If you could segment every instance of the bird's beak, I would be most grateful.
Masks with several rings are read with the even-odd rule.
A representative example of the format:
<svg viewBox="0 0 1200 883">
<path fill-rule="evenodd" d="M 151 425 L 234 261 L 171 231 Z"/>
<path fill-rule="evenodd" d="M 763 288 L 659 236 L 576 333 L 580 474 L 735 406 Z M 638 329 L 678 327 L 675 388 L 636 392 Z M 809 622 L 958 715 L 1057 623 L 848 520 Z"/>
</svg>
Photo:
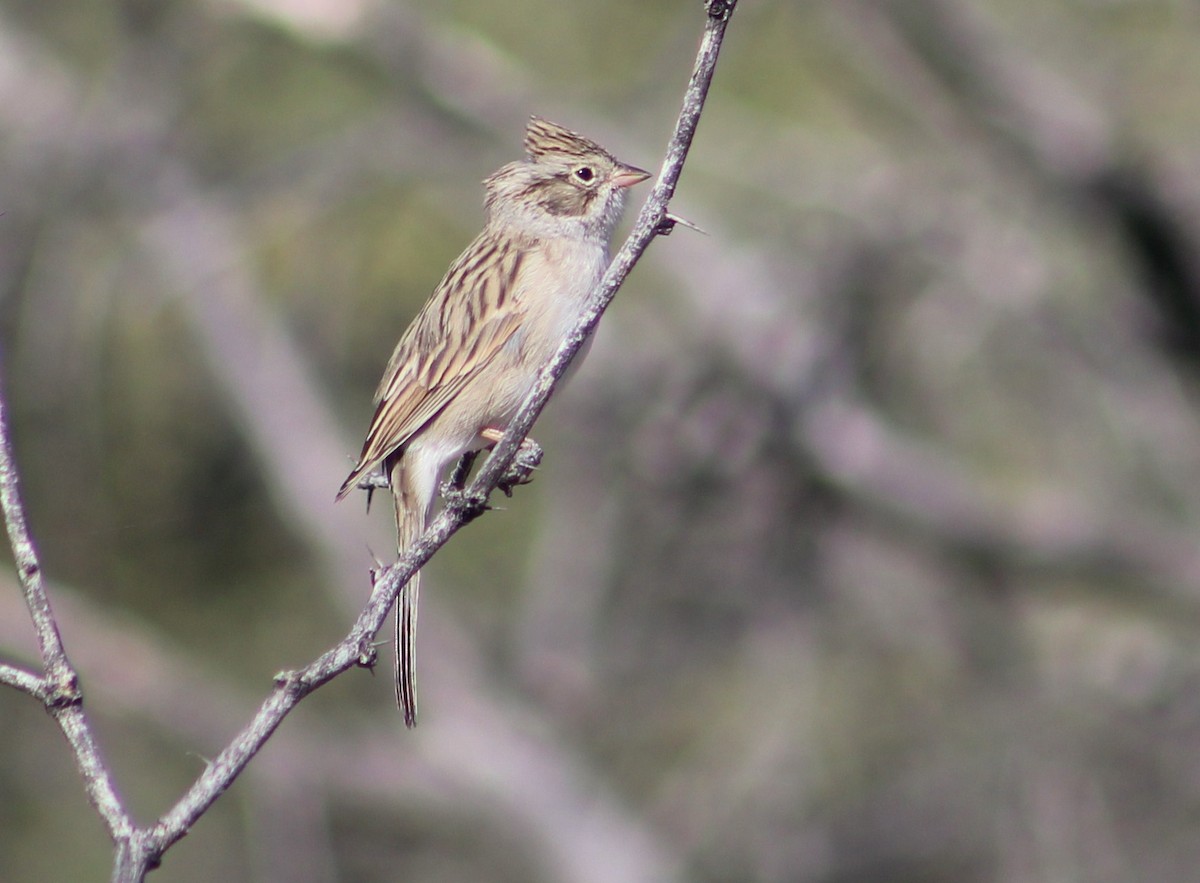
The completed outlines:
<svg viewBox="0 0 1200 883">
<path fill-rule="evenodd" d="M 627 188 L 635 185 L 651 177 L 650 173 L 636 167 L 625 165 L 621 165 L 612 180 L 616 187 L 621 188 Z"/>
</svg>

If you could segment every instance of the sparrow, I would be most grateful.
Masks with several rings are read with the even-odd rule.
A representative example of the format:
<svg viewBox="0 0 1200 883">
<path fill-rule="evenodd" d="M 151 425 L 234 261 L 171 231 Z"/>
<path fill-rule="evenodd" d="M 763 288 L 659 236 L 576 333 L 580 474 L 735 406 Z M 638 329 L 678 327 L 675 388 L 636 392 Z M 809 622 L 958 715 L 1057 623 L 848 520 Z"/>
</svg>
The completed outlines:
<svg viewBox="0 0 1200 883">
<path fill-rule="evenodd" d="M 530 119 L 524 139 L 525 159 L 507 164 L 485 179 L 485 228 L 451 266 L 397 344 L 374 396 L 375 410 L 359 458 L 337 494 L 341 501 L 373 471 L 381 469 L 393 497 L 398 551 L 401 555 L 424 532 L 433 512 L 444 472 L 465 454 L 493 446 L 555 351 L 574 325 L 610 261 L 610 240 L 624 209 L 628 188 L 650 177 L 646 171 L 618 160 L 598 143 L 536 115 Z M 416 725 L 415 644 L 420 572 L 401 589 L 396 620 L 395 697 L 408 727 Z M 588 339 L 571 367 L 577 368 L 591 343 Z"/>
</svg>

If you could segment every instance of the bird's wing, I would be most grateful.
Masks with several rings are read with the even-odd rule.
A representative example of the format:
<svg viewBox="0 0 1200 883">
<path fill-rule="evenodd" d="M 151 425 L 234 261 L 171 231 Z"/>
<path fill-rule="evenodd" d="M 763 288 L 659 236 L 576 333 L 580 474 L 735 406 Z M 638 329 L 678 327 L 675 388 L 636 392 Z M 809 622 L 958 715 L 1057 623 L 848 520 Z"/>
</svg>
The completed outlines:
<svg viewBox="0 0 1200 883">
<path fill-rule="evenodd" d="M 515 294 L 524 252 L 523 244 L 500 238 L 485 231 L 456 261 L 397 345 L 375 396 L 377 406 L 358 462 L 338 492 L 338 499 L 344 498 L 360 479 L 386 457 L 408 443 L 417 432 L 436 416 L 483 367 L 487 366 L 518 329 L 524 316 Z"/>
</svg>

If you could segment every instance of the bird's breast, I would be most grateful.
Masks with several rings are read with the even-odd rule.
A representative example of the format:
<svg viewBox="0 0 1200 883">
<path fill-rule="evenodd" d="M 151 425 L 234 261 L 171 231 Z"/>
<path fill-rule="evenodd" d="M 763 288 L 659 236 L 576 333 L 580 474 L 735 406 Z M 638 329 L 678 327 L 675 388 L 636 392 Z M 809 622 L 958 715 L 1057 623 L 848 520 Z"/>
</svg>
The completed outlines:
<svg viewBox="0 0 1200 883">
<path fill-rule="evenodd" d="M 601 243 L 572 240 L 550 240 L 542 242 L 535 259 L 529 261 L 529 277 L 522 286 L 522 298 L 527 317 L 526 330 L 530 337 L 535 337 L 552 353 L 563 341 L 579 319 L 589 295 L 600 280 L 608 262 L 607 248 Z"/>
</svg>

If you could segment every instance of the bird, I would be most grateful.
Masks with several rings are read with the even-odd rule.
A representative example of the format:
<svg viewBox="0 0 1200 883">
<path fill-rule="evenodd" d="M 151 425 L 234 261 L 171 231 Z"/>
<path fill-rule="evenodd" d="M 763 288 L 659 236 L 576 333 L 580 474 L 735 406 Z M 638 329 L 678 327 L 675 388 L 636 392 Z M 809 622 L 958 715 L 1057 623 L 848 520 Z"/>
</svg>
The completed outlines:
<svg viewBox="0 0 1200 883">
<path fill-rule="evenodd" d="M 620 161 L 596 142 L 547 119 L 533 115 L 525 128 L 524 159 L 506 164 L 485 179 L 485 227 L 454 262 L 398 342 L 374 396 L 375 409 L 358 460 L 335 497 L 343 499 L 369 475 L 380 468 L 393 497 L 398 554 L 402 554 L 425 531 L 436 505 L 442 474 L 465 454 L 494 446 L 538 376 L 580 316 L 590 291 L 598 284 L 610 260 L 610 240 L 624 210 L 628 189 L 650 177 L 649 172 Z M 415 573 L 401 590 L 395 620 L 395 690 L 397 704 L 408 727 L 416 726 L 415 639 L 420 573 Z M 577 368 L 591 342 L 589 337 L 570 368 Z"/>
</svg>

